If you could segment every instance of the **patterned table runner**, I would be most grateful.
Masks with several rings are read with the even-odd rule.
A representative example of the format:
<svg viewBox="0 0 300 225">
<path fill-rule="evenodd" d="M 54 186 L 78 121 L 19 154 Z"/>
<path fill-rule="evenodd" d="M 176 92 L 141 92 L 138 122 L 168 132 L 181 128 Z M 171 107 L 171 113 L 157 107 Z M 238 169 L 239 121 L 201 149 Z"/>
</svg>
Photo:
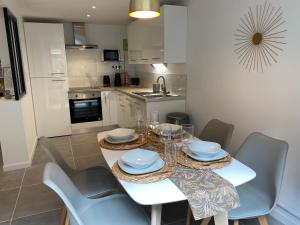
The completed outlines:
<svg viewBox="0 0 300 225">
<path fill-rule="evenodd" d="M 187 198 L 193 215 L 196 221 L 198 220 L 216 215 L 222 212 L 228 211 L 232 209 L 240 207 L 240 202 L 238 194 L 234 186 L 229 182 L 212 171 L 206 170 L 199 170 L 181 167 L 178 167 L 175 173 L 168 178 L 173 181 L 176 186 L 184 193 Z"/>
</svg>

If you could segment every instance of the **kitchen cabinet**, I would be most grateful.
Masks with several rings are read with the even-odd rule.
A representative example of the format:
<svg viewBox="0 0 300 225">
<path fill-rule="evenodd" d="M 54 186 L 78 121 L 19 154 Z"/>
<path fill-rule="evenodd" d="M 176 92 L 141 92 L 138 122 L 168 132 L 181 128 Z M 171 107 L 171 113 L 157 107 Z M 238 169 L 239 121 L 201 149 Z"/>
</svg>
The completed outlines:
<svg viewBox="0 0 300 225">
<path fill-rule="evenodd" d="M 140 19 L 136 20 L 129 24 L 127 29 L 128 33 L 128 58 L 130 64 L 142 64 L 165 63 L 186 63 L 187 19 L 187 8 L 183 6 L 165 5 L 161 7 L 161 15 L 160 17 L 147 20 Z"/>
<path fill-rule="evenodd" d="M 66 65 L 66 59 L 64 37 L 63 26 L 62 24 L 44 23 L 24 23 L 26 44 L 30 75 L 35 116 L 38 137 L 44 136 L 49 137 L 68 135 L 71 135 L 71 125 L 68 95 L 68 79 Z"/>
<path fill-rule="evenodd" d="M 101 93 L 102 111 L 103 121 L 103 126 L 107 126 L 116 125 L 118 124 L 118 122 L 117 115 L 118 117 L 117 104 L 118 104 L 117 100 L 118 94 L 112 91 L 102 91 Z"/>
<path fill-rule="evenodd" d="M 27 49 L 29 49 L 27 53 L 28 55 L 28 61 L 30 69 L 30 77 L 46 77 L 65 76 L 67 72 L 65 48 L 64 35 L 63 24 L 45 23 L 32 23 L 26 22 L 24 24 L 26 40 Z"/>
<path fill-rule="evenodd" d="M 69 106 L 68 97 L 68 82 L 67 78 L 34 78 L 36 79 L 31 79 L 32 91 L 35 113 L 35 117 L 38 136 L 41 137 L 43 136 L 50 137 L 67 135 L 71 135 L 71 127 Z"/>
</svg>

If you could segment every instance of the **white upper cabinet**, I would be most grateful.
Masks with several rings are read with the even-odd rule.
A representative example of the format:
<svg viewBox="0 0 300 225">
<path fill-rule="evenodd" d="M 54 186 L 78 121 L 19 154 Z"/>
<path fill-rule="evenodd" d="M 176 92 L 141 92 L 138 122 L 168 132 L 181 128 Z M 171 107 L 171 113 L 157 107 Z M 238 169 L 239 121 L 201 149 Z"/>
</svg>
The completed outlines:
<svg viewBox="0 0 300 225">
<path fill-rule="evenodd" d="M 63 25 L 61 24 L 37 23 L 27 23 L 27 21 L 24 25 L 25 27 L 25 31 L 27 50 L 30 72 L 30 77 L 49 77 L 66 76 L 67 73 L 64 34 Z"/>
<path fill-rule="evenodd" d="M 183 6 L 165 5 L 161 7 L 161 16 L 153 19 L 138 19 L 128 25 L 128 56 L 130 64 L 141 64 L 164 63 L 186 63 L 187 22 L 187 8 Z"/>
</svg>

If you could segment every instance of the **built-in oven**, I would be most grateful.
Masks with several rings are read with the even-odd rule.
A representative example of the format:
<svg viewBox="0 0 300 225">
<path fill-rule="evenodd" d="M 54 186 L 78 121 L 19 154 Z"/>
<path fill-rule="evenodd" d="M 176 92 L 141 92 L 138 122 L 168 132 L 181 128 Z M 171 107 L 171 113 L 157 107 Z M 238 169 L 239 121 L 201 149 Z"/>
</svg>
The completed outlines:
<svg viewBox="0 0 300 225">
<path fill-rule="evenodd" d="M 101 93 L 101 92 L 86 91 L 84 92 L 73 92 L 69 93 L 69 103 L 70 107 L 71 123 L 73 124 L 80 123 L 97 121 L 101 121 L 102 119 Z"/>
</svg>

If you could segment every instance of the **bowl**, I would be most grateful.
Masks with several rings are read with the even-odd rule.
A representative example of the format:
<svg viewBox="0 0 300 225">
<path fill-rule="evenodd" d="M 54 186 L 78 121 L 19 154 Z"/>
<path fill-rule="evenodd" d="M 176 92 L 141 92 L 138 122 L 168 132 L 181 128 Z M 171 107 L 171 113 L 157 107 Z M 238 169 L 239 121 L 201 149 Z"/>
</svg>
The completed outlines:
<svg viewBox="0 0 300 225">
<path fill-rule="evenodd" d="M 121 157 L 121 161 L 130 166 L 134 168 L 141 169 L 147 168 L 155 162 L 156 162 L 159 157 L 159 154 L 156 152 L 151 151 L 143 149 L 138 149 L 140 148 L 132 150 L 131 150 L 126 153 Z"/>
<path fill-rule="evenodd" d="M 188 148 L 192 151 L 191 152 L 197 155 L 205 155 L 210 156 L 218 154 L 221 150 L 221 148 L 220 144 L 213 142 L 211 142 L 198 140 L 196 141 L 194 141 L 188 144 Z"/>
<path fill-rule="evenodd" d="M 113 139 L 118 140 L 123 139 L 127 139 L 132 136 L 134 135 L 135 131 L 136 130 L 124 128 L 118 128 L 113 130 L 112 130 L 107 133 L 107 136 Z"/>
</svg>

